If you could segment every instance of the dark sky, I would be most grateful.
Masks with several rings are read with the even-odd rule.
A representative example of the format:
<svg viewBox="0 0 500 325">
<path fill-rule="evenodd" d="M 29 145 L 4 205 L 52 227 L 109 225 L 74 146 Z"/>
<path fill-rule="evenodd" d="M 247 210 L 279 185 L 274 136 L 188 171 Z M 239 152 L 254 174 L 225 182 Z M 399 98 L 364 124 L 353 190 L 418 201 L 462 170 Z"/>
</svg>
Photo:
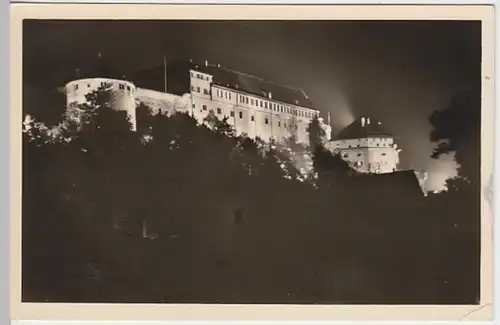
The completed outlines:
<svg viewBox="0 0 500 325">
<path fill-rule="evenodd" d="M 325 117 L 330 112 L 335 133 L 358 116 L 371 116 L 378 119 L 397 136 L 401 149 L 402 167 L 428 171 L 438 184 L 455 170 L 451 157 L 436 161 L 429 157 L 434 144 L 429 142 L 430 125 L 427 118 L 433 111 L 445 108 L 452 96 L 461 88 L 478 81 L 481 71 L 481 22 L 424 22 L 282 21 L 117 21 L 24 21 L 24 89 L 25 111 L 34 113 L 43 120 L 52 118 L 58 111 L 52 101 L 57 87 L 63 86 L 66 79 L 77 67 L 95 59 L 99 53 L 113 61 L 124 73 L 163 64 L 163 54 L 170 60 L 184 58 L 213 62 L 231 68 L 302 88 Z"/>
</svg>

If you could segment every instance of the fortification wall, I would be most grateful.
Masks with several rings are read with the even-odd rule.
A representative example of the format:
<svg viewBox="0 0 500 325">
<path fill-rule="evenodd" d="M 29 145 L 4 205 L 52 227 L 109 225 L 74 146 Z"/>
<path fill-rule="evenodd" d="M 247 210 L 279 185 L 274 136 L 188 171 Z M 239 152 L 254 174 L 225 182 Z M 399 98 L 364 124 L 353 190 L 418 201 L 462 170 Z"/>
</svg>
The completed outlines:
<svg viewBox="0 0 500 325">
<path fill-rule="evenodd" d="M 136 99 L 143 103 L 152 109 L 152 114 L 157 114 L 161 109 L 162 113 L 172 114 L 175 112 L 192 113 L 192 102 L 190 94 L 186 94 L 182 96 L 141 88 L 137 88 L 136 93 Z"/>
<path fill-rule="evenodd" d="M 113 100 L 111 104 L 114 109 L 121 111 L 126 111 L 134 131 L 136 128 L 136 93 L 136 88 L 134 84 L 128 81 L 104 78 L 91 78 L 89 79 L 81 79 L 72 81 L 66 84 L 66 101 L 68 106 L 74 103 L 80 104 L 87 102 L 86 95 L 93 91 L 97 90 L 101 87 L 106 87 L 112 91 L 113 95 Z"/>
</svg>

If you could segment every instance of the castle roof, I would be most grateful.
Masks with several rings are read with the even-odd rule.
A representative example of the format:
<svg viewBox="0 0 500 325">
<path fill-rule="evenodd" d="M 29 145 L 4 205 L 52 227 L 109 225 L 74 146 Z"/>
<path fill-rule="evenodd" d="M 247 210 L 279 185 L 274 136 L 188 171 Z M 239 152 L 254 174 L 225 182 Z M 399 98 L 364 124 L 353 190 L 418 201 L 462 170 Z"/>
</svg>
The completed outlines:
<svg viewBox="0 0 500 325">
<path fill-rule="evenodd" d="M 187 77 L 189 69 L 213 76 L 213 84 L 250 94 L 263 98 L 267 98 L 288 104 L 313 109 L 313 105 L 304 91 L 294 87 L 278 83 L 253 75 L 207 63 L 205 64 L 198 64 L 189 60 L 167 62 L 167 74 L 176 74 L 181 80 L 185 77 L 178 73 L 180 68 Z M 138 82 L 137 86 L 142 87 L 153 87 L 152 84 L 157 85 L 157 89 L 163 89 L 164 85 L 164 65 L 134 73 L 134 79 Z"/>
<path fill-rule="evenodd" d="M 212 75 L 214 84 L 240 91 L 252 94 L 257 96 L 269 98 L 289 104 L 313 109 L 313 106 L 307 95 L 303 90 L 290 86 L 281 84 L 253 75 L 211 64 L 203 65 L 192 63 L 191 69 Z"/>
<path fill-rule="evenodd" d="M 373 137 L 393 137 L 391 133 L 390 133 L 382 126 L 381 122 L 368 118 L 362 117 L 356 120 L 349 125 L 341 131 L 339 133 L 336 137 L 332 139 L 333 141 L 338 140 L 357 139 Z"/>
</svg>

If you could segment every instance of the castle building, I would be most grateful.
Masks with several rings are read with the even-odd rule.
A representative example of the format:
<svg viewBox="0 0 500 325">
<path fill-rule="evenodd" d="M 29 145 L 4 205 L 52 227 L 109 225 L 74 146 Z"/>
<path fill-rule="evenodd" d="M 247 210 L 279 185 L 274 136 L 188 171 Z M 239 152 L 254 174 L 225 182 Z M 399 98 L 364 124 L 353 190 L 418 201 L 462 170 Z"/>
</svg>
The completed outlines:
<svg viewBox="0 0 500 325">
<path fill-rule="evenodd" d="M 85 94 L 108 83 L 117 97 L 113 104 L 116 109 L 126 111 L 135 130 L 136 126 L 135 108 L 140 103 L 149 106 L 154 114 L 160 112 L 170 114 L 177 112 L 183 112 L 191 115 L 201 124 L 211 111 L 220 119 L 227 118 L 227 122 L 234 127 L 237 135 L 245 135 L 252 139 L 259 138 L 265 141 L 273 140 L 280 142 L 293 136 L 298 143 L 309 144 L 309 136 L 306 128 L 315 116 L 319 117 L 328 141 L 331 130 L 330 126 L 326 125 L 304 91 L 296 88 L 275 83 L 258 77 L 205 62 L 204 64 L 197 64 L 189 60 L 165 62 L 163 66 L 139 72 L 131 76 L 131 80 L 95 74 L 92 78 L 80 78 L 66 83 L 67 104 L 85 102 Z"/>
<path fill-rule="evenodd" d="M 353 122 L 339 133 L 335 138 L 328 142 L 328 147 L 332 152 L 337 153 L 357 171 L 363 173 L 379 174 L 390 173 L 397 171 L 399 162 L 399 154 L 400 150 L 395 143 L 394 138 L 389 132 L 385 130 L 380 121 L 374 121 L 369 118 L 361 117 Z"/>
</svg>

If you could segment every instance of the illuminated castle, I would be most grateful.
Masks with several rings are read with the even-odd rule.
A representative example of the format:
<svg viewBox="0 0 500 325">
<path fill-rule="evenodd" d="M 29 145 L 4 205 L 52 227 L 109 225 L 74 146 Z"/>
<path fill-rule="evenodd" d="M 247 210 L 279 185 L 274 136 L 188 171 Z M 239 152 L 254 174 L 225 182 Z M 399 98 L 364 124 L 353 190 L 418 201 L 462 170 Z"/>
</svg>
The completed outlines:
<svg viewBox="0 0 500 325">
<path fill-rule="evenodd" d="M 394 141 L 394 137 L 387 131 L 383 127 L 381 122 L 372 120 L 369 118 L 361 117 L 353 122 L 339 133 L 338 135 L 328 142 L 329 149 L 333 152 L 339 153 L 344 160 L 348 162 L 356 170 L 363 173 L 371 173 L 376 174 L 391 173 L 397 171 L 399 160 L 399 153 L 400 151 Z"/>
<path fill-rule="evenodd" d="M 66 84 L 67 104 L 85 102 L 85 95 L 101 86 L 109 85 L 115 95 L 114 107 L 118 110 L 126 111 L 132 124 L 136 129 L 136 108 L 139 103 L 145 104 L 151 108 L 153 114 L 160 112 L 168 114 L 183 112 L 191 115 L 201 124 L 211 111 L 220 119 L 227 118 L 227 122 L 234 127 L 237 135 L 244 134 L 252 139 L 259 138 L 265 141 L 274 140 L 278 142 L 293 136 L 298 143 L 308 144 L 309 140 L 307 128 L 312 119 L 319 115 L 319 111 L 315 109 L 305 92 L 296 88 L 279 84 L 251 75 L 221 67 L 207 62 L 202 65 L 187 61 L 165 62 L 163 66 L 140 72 L 129 78 L 121 77 L 102 66 L 98 69 Z M 323 119 L 319 118 L 328 140 L 331 132 L 330 126 L 323 123 Z"/>
</svg>

